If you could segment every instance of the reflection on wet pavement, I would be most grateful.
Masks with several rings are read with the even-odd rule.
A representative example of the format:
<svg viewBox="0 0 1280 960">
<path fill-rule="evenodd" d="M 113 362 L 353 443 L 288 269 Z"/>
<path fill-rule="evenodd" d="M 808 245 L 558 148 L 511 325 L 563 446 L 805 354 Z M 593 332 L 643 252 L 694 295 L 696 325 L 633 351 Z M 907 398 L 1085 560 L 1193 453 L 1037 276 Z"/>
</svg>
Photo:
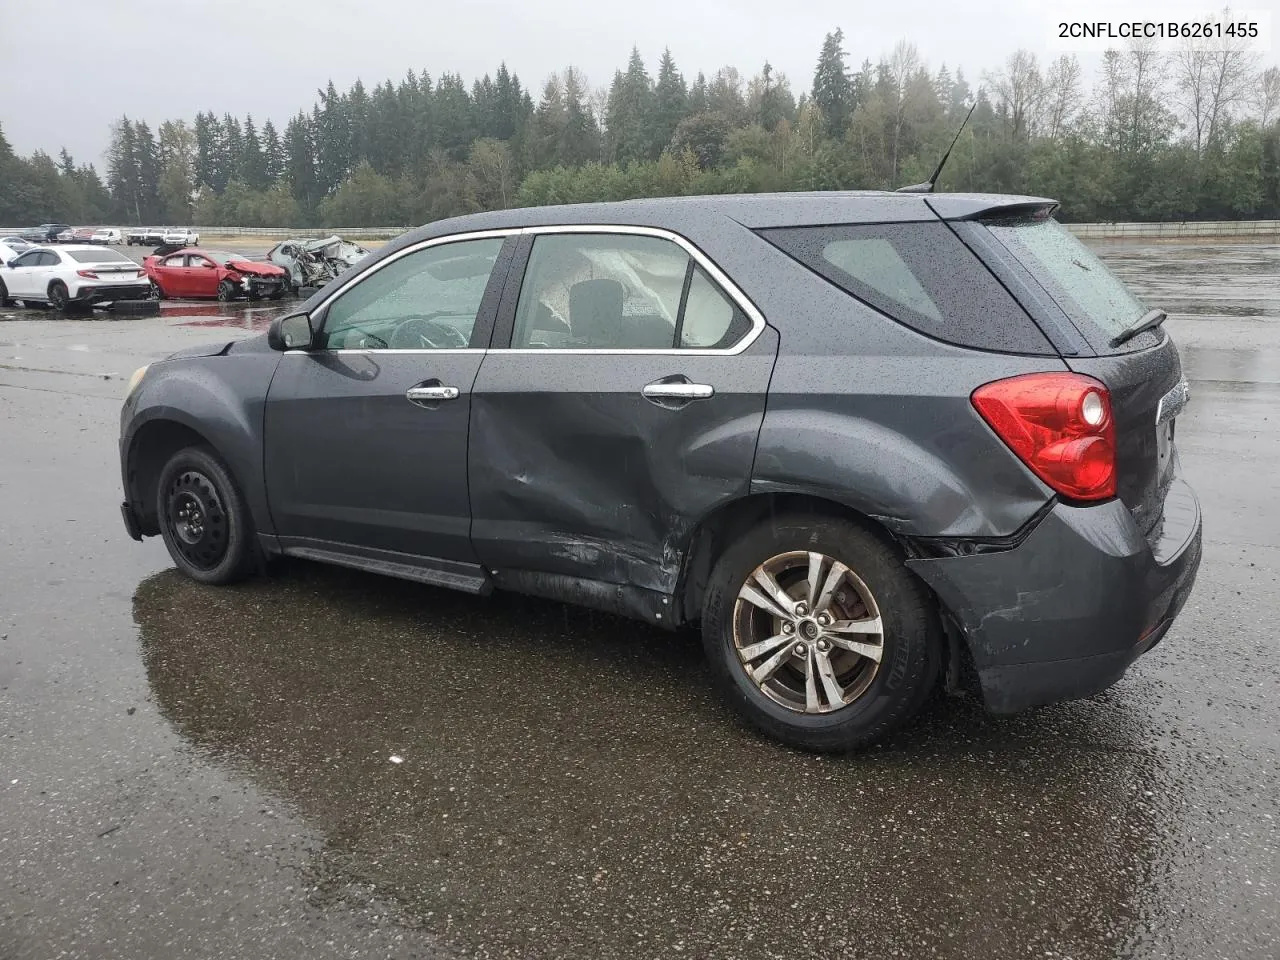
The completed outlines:
<svg viewBox="0 0 1280 960">
<path fill-rule="evenodd" d="M 140 584 L 133 604 L 149 681 L 162 711 L 185 736 L 290 802 L 323 832 L 342 866 L 399 900 L 422 922 L 486 956 L 797 956 L 801 949 L 815 956 L 864 955 L 1084 956 L 1135 927 L 1135 889 L 1177 791 L 1164 782 L 1142 718 L 1116 696 L 1009 720 L 991 719 L 970 703 L 948 703 L 879 751 L 853 758 L 820 758 L 784 751 L 737 726 L 711 692 L 696 639 L 554 604 L 502 596 L 487 601 L 351 572 L 291 563 L 283 575 L 229 590 L 203 588 L 168 570 Z"/>
</svg>

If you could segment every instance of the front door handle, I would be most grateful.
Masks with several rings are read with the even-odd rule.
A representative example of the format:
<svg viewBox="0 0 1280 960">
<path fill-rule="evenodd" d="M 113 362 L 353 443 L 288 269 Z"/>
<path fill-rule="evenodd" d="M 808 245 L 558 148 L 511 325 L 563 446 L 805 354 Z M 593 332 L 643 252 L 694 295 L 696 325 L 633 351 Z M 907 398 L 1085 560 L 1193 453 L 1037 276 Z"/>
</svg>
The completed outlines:
<svg viewBox="0 0 1280 960">
<path fill-rule="evenodd" d="M 642 389 L 642 394 L 646 399 L 658 401 L 686 401 L 708 399 L 714 396 L 714 387 L 710 385 L 678 381 L 670 382 L 660 382 L 646 384 Z"/>
<path fill-rule="evenodd" d="M 456 399 L 459 395 L 459 389 L 453 386 L 430 385 L 412 387 L 407 390 L 405 396 L 411 402 L 421 406 L 431 406 L 442 401 Z"/>
</svg>

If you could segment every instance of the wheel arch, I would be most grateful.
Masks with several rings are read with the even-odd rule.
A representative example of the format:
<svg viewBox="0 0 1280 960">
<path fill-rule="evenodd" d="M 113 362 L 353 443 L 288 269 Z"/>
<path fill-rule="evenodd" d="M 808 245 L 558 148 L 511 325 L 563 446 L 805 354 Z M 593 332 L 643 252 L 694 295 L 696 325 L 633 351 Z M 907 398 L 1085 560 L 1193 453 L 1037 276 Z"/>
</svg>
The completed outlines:
<svg viewBox="0 0 1280 960">
<path fill-rule="evenodd" d="M 128 499 L 139 517 L 141 532 L 145 535 L 156 535 L 160 533 L 156 507 L 158 486 L 161 472 L 171 457 L 180 450 L 193 446 L 203 446 L 217 452 L 216 448 L 205 435 L 191 425 L 172 418 L 151 419 L 140 426 L 131 439 L 125 461 L 125 482 Z M 235 479 L 243 487 L 240 477 Z"/>
<path fill-rule="evenodd" d="M 760 492 L 746 495 L 718 506 L 697 523 L 687 541 L 676 598 L 680 623 L 692 623 L 700 618 L 703 598 L 712 569 L 727 545 L 753 527 L 772 516 L 793 515 L 823 516 L 847 520 L 861 526 L 905 555 L 900 539 L 872 517 L 844 503 L 821 496 L 797 492 Z"/>
<path fill-rule="evenodd" d="M 904 563 L 915 552 L 911 542 L 875 518 L 845 503 L 818 495 L 800 492 L 759 492 L 741 497 L 720 505 L 700 520 L 688 538 L 673 603 L 676 607 L 676 625 L 695 623 L 701 619 L 703 600 L 711 573 L 718 559 L 730 543 L 769 517 L 798 515 L 845 520 L 863 528 L 895 551 L 904 562 L 903 571 L 919 583 L 933 601 L 938 614 L 944 643 L 943 668 L 946 689 L 953 693 L 974 688 L 976 675 L 968 642 L 958 624 L 934 589 Z"/>
</svg>

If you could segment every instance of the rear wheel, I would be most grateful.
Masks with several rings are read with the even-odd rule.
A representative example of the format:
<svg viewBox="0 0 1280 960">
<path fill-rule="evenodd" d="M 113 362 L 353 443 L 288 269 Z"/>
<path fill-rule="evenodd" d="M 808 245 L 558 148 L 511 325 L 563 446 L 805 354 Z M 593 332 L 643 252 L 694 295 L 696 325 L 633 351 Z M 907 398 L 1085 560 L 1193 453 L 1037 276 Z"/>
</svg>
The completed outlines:
<svg viewBox="0 0 1280 960">
<path fill-rule="evenodd" d="M 217 299 L 224 302 L 233 300 L 235 297 L 235 286 L 228 280 L 224 280 L 219 283 L 217 290 Z"/>
<path fill-rule="evenodd" d="M 226 584 L 245 578 L 252 570 L 255 556 L 251 520 L 240 492 L 226 467 L 210 450 L 200 447 L 189 447 L 178 452 L 169 460 L 161 474 L 157 492 L 157 514 L 163 539 L 171 557 L 180 570 L 195 580 L 210 584 Z"/>
<path fill-rule="evenodd" d="M 51 306 L 58 310 L 65 310 L 70 302 L 69 292 L 65 284 L 61 281 L 53 281 L 49 286 L 47 291 L 48 295 L 48 300 Z"/>
<path fill-rule="evenodd" d="M 703 640 L 717 683 L 744 717 L 767 734 L 793 746 L 825 752 L 849 751 L 880 739 L 916 713 L 936 683 L 941 656 L 941 636 L 929 593 L 904 567 L 901 557 L 886 543 L 861 526 L 843 519 L 798 516 L 779 518 L 754 528 L 725 551 L 712 574 L 703 608 Z"/>
</svg>

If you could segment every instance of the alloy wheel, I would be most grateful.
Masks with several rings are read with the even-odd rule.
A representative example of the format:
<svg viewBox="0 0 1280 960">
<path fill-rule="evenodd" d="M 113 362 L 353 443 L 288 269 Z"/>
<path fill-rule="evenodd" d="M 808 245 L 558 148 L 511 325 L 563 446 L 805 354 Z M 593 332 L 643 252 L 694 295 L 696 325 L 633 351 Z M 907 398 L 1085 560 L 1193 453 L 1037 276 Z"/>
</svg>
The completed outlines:
<svg viewBox="0 0 1280 960">
<path fill-rule="evenodd" d="M 771 557 L 750 573 L 738 592 L 733 614 L 733 639 L 740 665 L 749 680 L 766 696 L 787 710 L 807 714 L 825 714 L 850 706 L 867 692 L 879 671 L 884 654 L 884 629 L 879 608 L 869 588 L 847 565 L 821 552 L 791 551 Z"/>
</svg>

